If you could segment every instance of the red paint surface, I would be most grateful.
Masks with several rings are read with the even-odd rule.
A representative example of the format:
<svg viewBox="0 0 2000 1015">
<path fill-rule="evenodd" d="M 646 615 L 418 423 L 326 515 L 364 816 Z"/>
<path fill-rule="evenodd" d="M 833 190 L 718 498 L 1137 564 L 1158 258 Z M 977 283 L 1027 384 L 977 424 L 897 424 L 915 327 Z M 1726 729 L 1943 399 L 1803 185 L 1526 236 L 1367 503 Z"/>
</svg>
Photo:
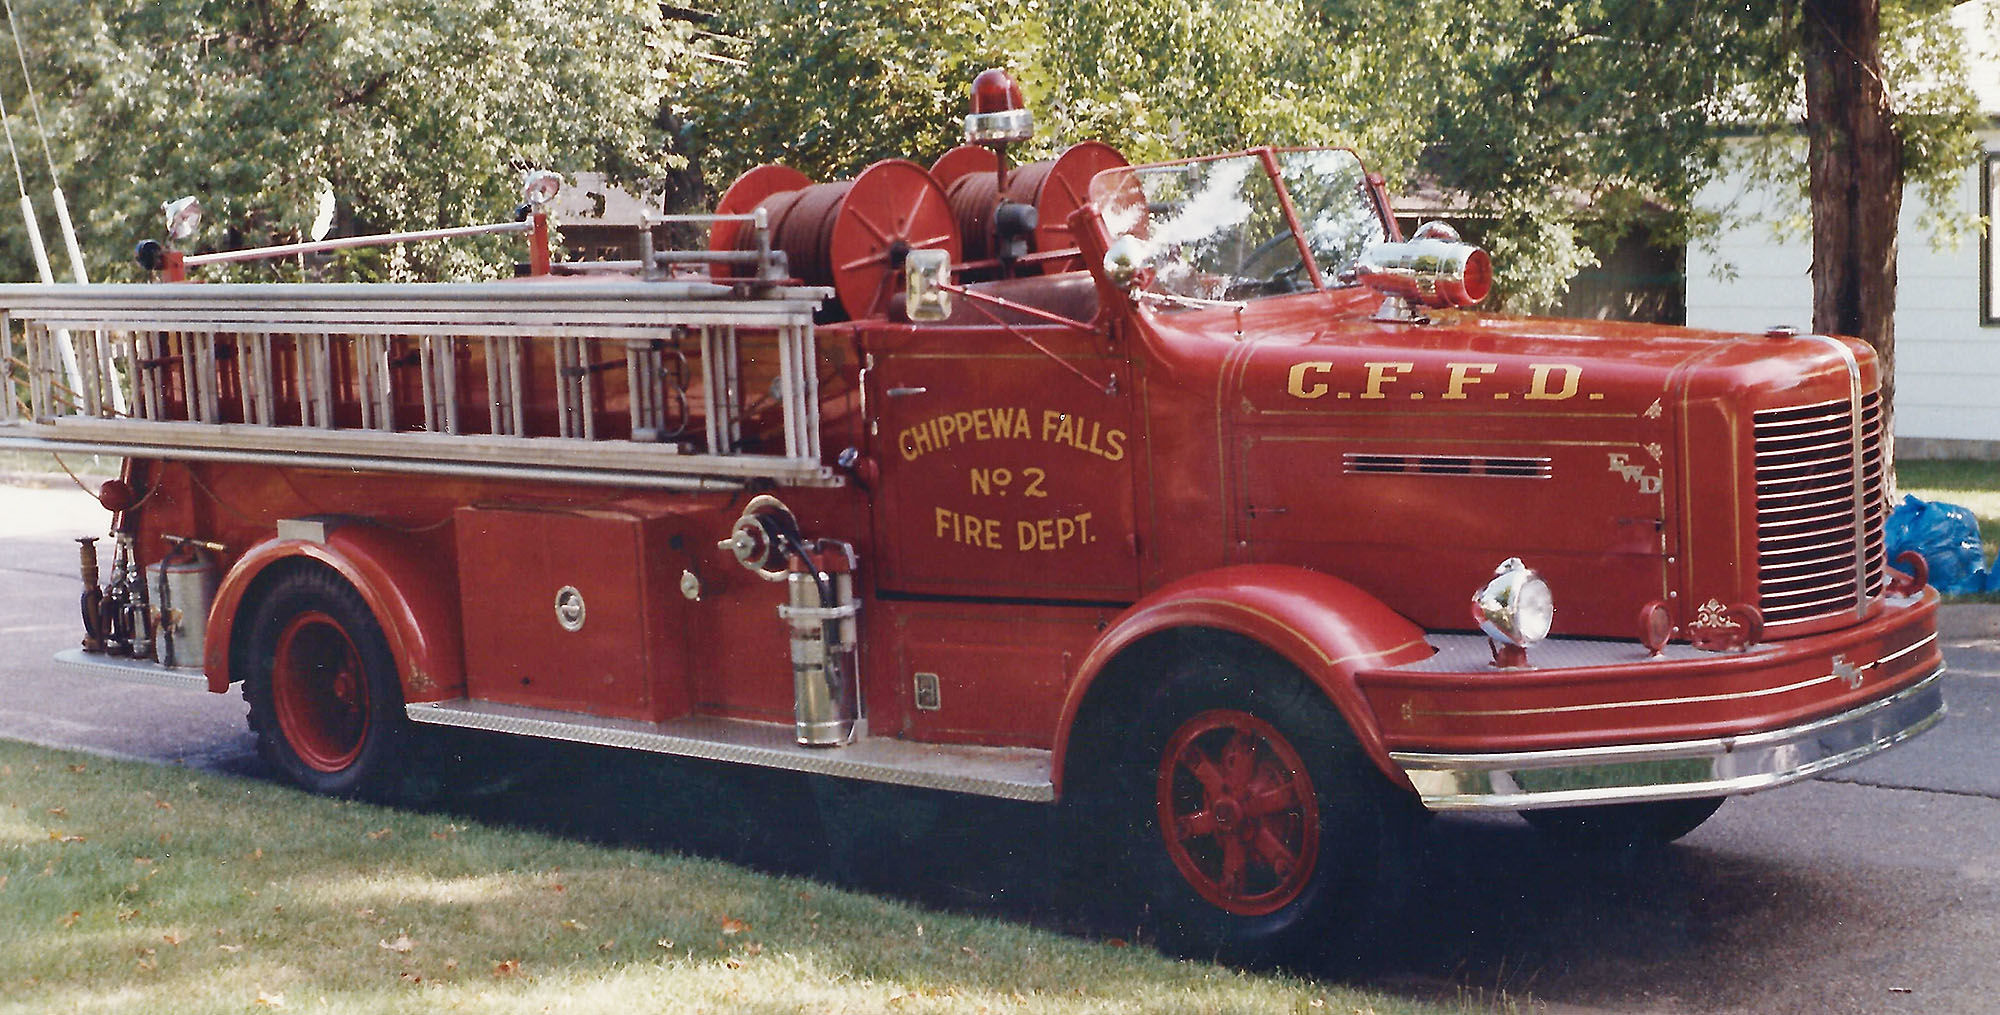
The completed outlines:
<svg viewBox="0 0 2000 1015">
<path fill-rule="evenodd" d="M 856 448 L 859 482 L 835 489 L 776 489 L 809 535 L 857 547 L 863 696 L 873 732 L 928 741 L 1050 747 L 1060 768 L 1070 727 L 1104 669 L 1149 634 L 1185 625 L 1233 632 L 1271 647 L 1321 686 L 1385 770 L 1388 749 L 1468 750 L 1629 742 L 1748 732 L 1830 713 L 1908 684 L 1936 660 L 1922 650 L 1862 683 L 1758 694 L 1825 673 L 1835 652 L 1867 657 L 1916 642 L 1935 628 L 1930 606 L 1876 606 L 1864 624 L 1850 612 L 1770 630 L 1765 647 L 1682 663 L 1643 659 L 1641 609 L 1656 601 L 1684 631 L 1701 605 L 1757 602 L 1752 413 L 1848 397 L 1846 365 L 1822 343 L 1651 326 L 1516 319 L 1450 311 L 1423 325 L 1374 321 L 1380 298 L 1353 286 L 1260 299 L 1241 310 L 1139 308 L 1103 275 L 1073 272 L 977 283 L 978 290 L 1079 323 L 1072 328 L 963 298 L 947 323 L 894 323 L 896 274 L 873 261 L 883 244 L 828 234 L 874 282 L 855 301 L 863 319 L 819 329 L 825 448 Z M 157 560 L 163 532 L 222 541 L 231 571 L 212 618 L 207 671 L 216 690 L 226 686 L 232 625 L 257 574 L 285 557 L 319 560 L 354 581 L 385 626 L 412 701 L 472 695 L 604 715 L 656 718 L 692 713 L 790 722 L 793 697 L 780 585 L 754 578 L 716 547 L 747 498 L 237 466 L 137 465 L 141 555 Z M 1468 630 L 1467 599 L 1511 555 L 1539 571 L 1554 590 L 1556 636 L 1611 639 L 1642 657 L 1586 670 L 1418 674 L 1393 668 L 1429 656 L 1426 632 Z M 862 213 L 935 219 L 930 190 L 884 187 L 854 205 Z M 553 626 L 554 582 L 584 589 L 591 616 L 584 641 Z M 1065 220 L 1085 265 L 1100 265 L 1110 237 L 1087 206 Z M 273 540 L 275 521 L 305 516 L 341 519 L 326 546 Z M 484 363 L 471 349 L 459 361 L 468 428 L 482 428 Z M 767 390 L 776 358 L 757 335 L 747 335 L 742 390 Z M 1440 459 L 1544 466 L 1547 478 L 1523 478 L 1487 467 L 1450 475 L 1422 465 Z M 609 372 L 599 434 L 624 438 L 623 379 Z M 336 423 L 359 421 L 351 365 L 335 364 Z M 528 433 L 553 431 L 553 391 L 529 388 Z M 915 707 L 915 673 L 939 675 L 939 708 Z M 1402 471 L 1355 471 L 1349 456 L 1417 463 Z M 1867 391 L 1876 385 L 1873 354 L 1851 342 Z M 769 441 L 775 416 L 752 416 L 748 442 Z M 803 177 L 766 173 L 758 202 Z M 224 370 L 223 412 L 241 412 L 233 375 Z M 683 569 L 701 579 L 701 602 L 680 598 Z M 1704 695 L 1714 700 L 1625 707 L 1623 703 Z"/>
</svg>

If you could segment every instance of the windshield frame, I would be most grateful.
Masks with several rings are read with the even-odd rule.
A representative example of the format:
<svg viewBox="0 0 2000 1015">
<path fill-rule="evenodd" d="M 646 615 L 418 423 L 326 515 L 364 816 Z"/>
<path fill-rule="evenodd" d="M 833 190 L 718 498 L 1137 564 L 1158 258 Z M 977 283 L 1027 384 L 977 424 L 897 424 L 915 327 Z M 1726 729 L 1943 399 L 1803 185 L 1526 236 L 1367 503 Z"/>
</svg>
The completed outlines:
<svg viewBox="0 0 2000 1015">
<path fill-rule="evenodd" d="M 1170 307 L 1230 306 L 1309 291 L 1322 293 L 1359 284 L 1334 275 L 1345 265 L 1329 265 L 1315 250 L 1291 187 L 1285 183 L 1286 167 L 1297 164 L 1287 156 L 1341 154 L 1352 171 L 1355 194 L 1351 206 L 1327 201 L 1327 208 L 1342 212 L 1359 228 L 1351 231 L 1355 245 L 1394 240 L 1399 232 L 1377 176 L 1369 172 L 1356 151 L 1344 146 L 1257 147 L 1238 151 L 1109 169 L 1093 177 L 1086 197 L 1103 227 L 1107 249 L 1129 238 L 1147 252 L 1126 289 L 1142 302 Z M 1279 235 L 1271 227 L 1282 224 L 1291 242 L 1278 249 L 1296 253 L 1296 264 L 1265 275 L 1196 270 L 1202 255 L 1184 256 L 1175 241 L 1173 260 L 1166 260 L 1150 236 L 1159 206 L 1144 185 L 1149 175 L 1162 179 L 1175 168 L 1227 163 L 1231 160 L 1254 161 L 1275 200 L 1260 213 L 1279 217 L 1265 228 L 1272 236 L 1239 259 L 1237 268 L 1246 268 L 1268 258 Z M 1239 221 L 1218 221 L 1205 235 L 1191 235 L 1178 218 L 1163 220 L 1175 235 L 1202 240 L 1235 228 L 1240 231 L 1259 210 L 1239 192 L 1231 192 L 1221 202 Z M 1249 171 L 1225 172 L 1214 174 L 1221 185 L 1249 189 Z M 1184 200 L 1216 203 L 1213 184 Z M 1143 207 L 1136 207 L 1135 187 L 1147 199 Z M 1343 188 L 1351 185 L 1328 173 Z M 1280 287 L 1284 275 L 1296 280 Z M 1237 249 L 1245 245 L 1240 238 L 1233 238 Z"/>
</svg>

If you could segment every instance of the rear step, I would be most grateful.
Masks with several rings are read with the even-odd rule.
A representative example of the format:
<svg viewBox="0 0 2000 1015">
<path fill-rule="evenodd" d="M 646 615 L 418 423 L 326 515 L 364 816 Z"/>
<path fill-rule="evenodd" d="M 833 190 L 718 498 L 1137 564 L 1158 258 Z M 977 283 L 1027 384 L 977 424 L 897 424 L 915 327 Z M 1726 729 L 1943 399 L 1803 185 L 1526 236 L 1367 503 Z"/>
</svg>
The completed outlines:
<svg viewBox="0 0 2000 1015">
<path fill-rule="evenodd" d="M 863 738 L 843 747 L 801 747 L 795 741 L 793 724 L 703 717 L 682 718 L 660 723 L 616 719 L 464 699 L 406 705 L 411 721 L 668 754 L 1032 802 L 1053 802 L 1052 753 L 1046 750 L 927 744 L 888 738 Z"/>
</svg>

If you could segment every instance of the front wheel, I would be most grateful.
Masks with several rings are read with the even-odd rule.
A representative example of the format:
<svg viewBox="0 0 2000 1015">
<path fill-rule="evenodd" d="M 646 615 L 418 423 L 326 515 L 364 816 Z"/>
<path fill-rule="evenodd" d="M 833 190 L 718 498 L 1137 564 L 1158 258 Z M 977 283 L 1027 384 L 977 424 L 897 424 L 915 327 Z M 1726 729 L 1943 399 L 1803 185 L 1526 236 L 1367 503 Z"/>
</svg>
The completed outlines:
<svg viewBox="0 0 2000 1015">
<path fill-rule="evenodd" d="M 357 591 L 329 571 L 301 570 L 279 577 L 252 610 L 245 657 L 244 693 L 262 757 L 290 780 L 313 792 L 338 796 L 384 799 L 400 779 L 399 755 L 407 733 L 402 692 L 392 654 L 381 629 Z"/>
<path fill-rule="evenodd" d="M 1320 692 L 1295 671 L 1273 660 L 1245 662 L 1195 659 L 1182 661 L 1147 701 L 1093 726 L 1089 735 L 1108 739 L 1084 754 L 1102 759 L 1097 771 L 1078 771 L 1074 807 L 1082 835 L 1100 835 L 1113 851 L 1100 870 L 1143 908 L 1164 946 L 1180 953 L 1249 962 L 1286 958 L 1322 944 L 1369 901 L 1380 877 L 1399 810 L 1392 789 L 1362 753 L 1341 716 Z"/>
</svg>

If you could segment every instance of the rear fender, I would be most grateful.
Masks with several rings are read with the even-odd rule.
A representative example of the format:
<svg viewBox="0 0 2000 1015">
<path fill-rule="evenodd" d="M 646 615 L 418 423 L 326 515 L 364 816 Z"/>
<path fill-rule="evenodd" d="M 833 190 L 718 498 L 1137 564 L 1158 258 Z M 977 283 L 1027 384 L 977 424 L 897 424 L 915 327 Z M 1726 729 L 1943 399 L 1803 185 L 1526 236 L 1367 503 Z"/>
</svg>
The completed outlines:
<svg viewBox="0 0 2000 1015">
<path fill-rule="evenodd" d="M 461 696 L 464 688 L 462 647 L 454 562 L 393 532 L 359 523 L 329 524 L 323 541 L 278 538 L 253 546 L 224 577 L 210 613 L 203 662 L 210 692 L 226 693 L 230 684 L 244 677 L 231 671 L 236 621 L 248 613 L 262 577 L 271 574 L 273 566 L 306 560 L 333 570 L 357 590 L 383 630 L 398 667 L 406 701 L 429 701 Z"/>
<path fill-rule="evenodd" d="M 1289 661 L 1318 686 L 1343 716 L 1372 760 L 1395 784 L 1409 786 L 1403 771 L 1391 762 L 1373 713 L 1354 683 L 1357 670 L 1407 664 L 1432 655 L 1423 630 L 1360 589 L 1333 576 L 1291 566 L 1260 564 L 1233 566 L 1193 575 L 1154 591 L 1118 617 L 1083 660 L 1063 706 L 1055 742 L 1054 772 L 1059 793 L 1073 728 L 1103 676 L 1148 639 L 1171 631 L 1196 629 L 1231 633 L 1258 643 Z"/>
</svg>

